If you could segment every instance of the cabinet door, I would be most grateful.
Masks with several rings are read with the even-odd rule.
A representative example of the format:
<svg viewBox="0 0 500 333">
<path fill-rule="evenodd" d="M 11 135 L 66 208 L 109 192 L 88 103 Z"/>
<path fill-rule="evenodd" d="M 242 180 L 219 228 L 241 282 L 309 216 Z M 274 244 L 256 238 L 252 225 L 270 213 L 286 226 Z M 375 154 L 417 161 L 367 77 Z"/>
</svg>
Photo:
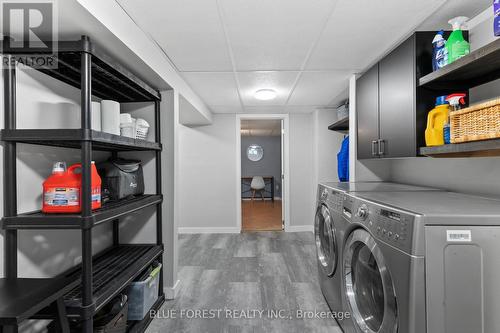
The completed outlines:
<svg viewBox="0 0 500 333">
<path fill-rule="evenodd" d="M 379 69 L 377 64 L 358 79 L 356 83 L 356 103 L 357 125 L 357 155 L 358 159 L 367 159 L 376 158 L 379 156 L 372 154 L 376 151 L 376 147 L 374 147 L 373 142 L 379 140 L 379 104 L 378 73 Z"/>
<path fill-rule="evenodd" d="M 415 66 L 414 37 L 411 37 L 386 57 L 379 64 L 379 91 L 380 107 L 379 112 L 381 148 L 381 157 L 393 158 L 396 157 L 409 157 L 416 156 L 415 121 L 415 99 L 416 87 Z"/>
</svg>

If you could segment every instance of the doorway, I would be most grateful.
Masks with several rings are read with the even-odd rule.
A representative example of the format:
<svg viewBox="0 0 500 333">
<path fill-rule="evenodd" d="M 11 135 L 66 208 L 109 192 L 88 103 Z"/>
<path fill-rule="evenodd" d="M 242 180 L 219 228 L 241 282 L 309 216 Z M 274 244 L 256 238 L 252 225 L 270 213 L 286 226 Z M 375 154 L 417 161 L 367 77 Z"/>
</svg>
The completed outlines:
<svg viewBox="0 0 500 333">
<path fill-rule="evenodd" d="M 237 150 L 238 164 L 237 168 L 238 184 L 238 222 L 242 232 L 275 231 L 281 231 L 286 229 L 287 221 L 287 203 L 286 199 L 287 165 L 286 159 L 287 153 L 287 135 L 288 119 L 286 115 L 272 116 L 273 115 L 260 116 L 256 115 L 248 116 L 237 116 L 237 135 L 238 139 Z"/>
</svg>

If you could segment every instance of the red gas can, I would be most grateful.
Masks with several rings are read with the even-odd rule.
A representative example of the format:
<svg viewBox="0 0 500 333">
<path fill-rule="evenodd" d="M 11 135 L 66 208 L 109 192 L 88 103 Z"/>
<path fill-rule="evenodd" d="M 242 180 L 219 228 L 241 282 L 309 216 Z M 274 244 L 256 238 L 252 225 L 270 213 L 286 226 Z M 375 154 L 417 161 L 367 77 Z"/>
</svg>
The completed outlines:
<svg viewBox="0 0 500 333">
<path fill-rule="evenodd" d="M 76 169 L 81 169 L 81 164 L 73 164 L 66 172 L 64 163 L 57 162 L 54 166 L 52 175 L 43 182 L 43 201 L 42 212 L 47 213 L 77 213 L 81 212 L 81 173 L 76 173 Z M 91 170 L 92 210 L 97 209 L 101 207 L 101 180 L 94 163 L 92 161 Z"/>
</svg>

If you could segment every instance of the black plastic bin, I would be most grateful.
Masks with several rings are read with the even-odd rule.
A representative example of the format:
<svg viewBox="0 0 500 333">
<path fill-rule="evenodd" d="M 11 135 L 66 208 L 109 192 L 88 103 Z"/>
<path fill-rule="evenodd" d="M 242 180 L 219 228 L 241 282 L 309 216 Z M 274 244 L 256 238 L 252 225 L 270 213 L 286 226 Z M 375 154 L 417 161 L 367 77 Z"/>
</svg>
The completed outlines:
<svg viewBox="0 0 500 333">
<path fill-rule="evenodd" d="M 124 333 L 127 331 L 128 309 L 128 300 L 126 295 L 120 295 L 110 302 L 94 316 L 94 326 L 93 333 Z M 82 321 L 70 321 L 70 329 L 71 333 L 78 333 L 82 332 Z M 54 325 L 51 323 L 48 327 L 48 333 L 57 332 Z"/>
<path fill-rule="evenodd" d="M 94 320 L 94 333 L 125 333 L 127 330 L 128 308 L 128 303 L 127 296 L 121 295 L 118 299 L 113 302 L 110 309 L 107 309 L 107 313 L 102 311 L 98 314 L 96 316 Z"/>
</svg>

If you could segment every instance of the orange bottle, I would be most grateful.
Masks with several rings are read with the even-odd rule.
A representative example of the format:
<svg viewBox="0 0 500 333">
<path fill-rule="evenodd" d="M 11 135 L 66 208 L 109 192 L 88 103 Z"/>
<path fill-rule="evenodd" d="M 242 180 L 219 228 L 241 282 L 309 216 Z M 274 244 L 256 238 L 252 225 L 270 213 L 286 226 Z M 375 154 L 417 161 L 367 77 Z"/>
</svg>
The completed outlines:
<svg viewBox="0 0 500 333">
<path fill-rule="evenodd" d="M 76 169 L 81 169 L 81 164 L 74 164 L 66 170 L 66 166 L 64 162 L 55 162 L 52 175 L 45 180 L 43 184 L 43 199 L 42 212 L 47 213 L 77 213 L 81 212 L 81 173 L 76 173 Z M 97 209 L 101 207 L 101 179 L 93 161 L 91 167 L 92 210 Z"/>
</svg>

